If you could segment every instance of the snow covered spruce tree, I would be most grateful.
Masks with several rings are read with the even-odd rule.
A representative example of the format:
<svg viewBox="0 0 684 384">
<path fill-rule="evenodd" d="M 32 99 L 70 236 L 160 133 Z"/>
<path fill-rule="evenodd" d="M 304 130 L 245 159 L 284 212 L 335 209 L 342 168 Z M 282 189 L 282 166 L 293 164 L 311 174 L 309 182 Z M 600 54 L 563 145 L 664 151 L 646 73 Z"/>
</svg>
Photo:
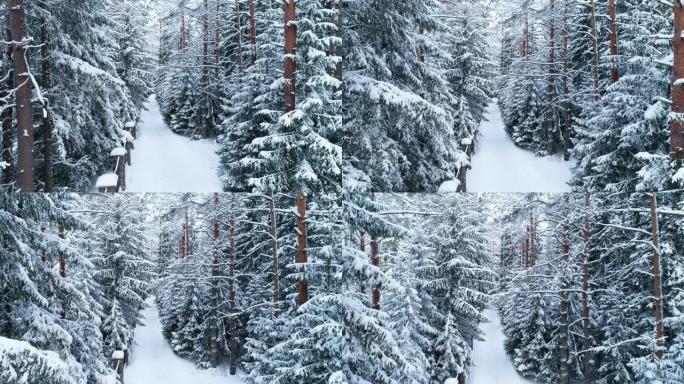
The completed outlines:
<svg viewBox="0 0 684 384">
<path fill-rule="evenodd" d="M 401 3 L 380 0 L 371 2 L 353 1 L 346 3 L 344 95 L 343 125 L 344 163 L 347 187 L 376 191 L 433 191 L 444 181 L 457 178 L 469 165 L 470 146 L 474 143 L 484 107 L 490 92 L 488 57 L 486 53 L 487 40 L 482 29 L 485 18 L 484 4 L 451 4 L 441 6 L 428 1 L 416 0 Z"/>
<path fill-rule="evenodd" d="M 122 145 L 124 122 L 136 120 L 143 100 L 146 96 L 149 81 L 146 73 L 150 65 L 141 29 L 143 6 L 136 0 L 114 3 L 102 0 L 89 0 L 75 3 L 42 1 L 23 2 L 25 41 L 34 41 L 26 48 L 28 69 L 32 75 L 30 92 L 32 113 L 30 122 L 35 128 L 31 143 L 20 145 L 15 151 L 13 144 L 32 136 L 16 136 L 16 129 L 7 116 L 12 112 L 14 96 L 13 86 L 6 81 L 0 86 L 5 93 L 9 92 L 4 129 L 4 162 L 9 163 L 4 183 L 11 183 L 10 170 L 16 168 L 23 147 L 32 148 L 34 154 L 29 161 L 34 175 L 27 180 L 37 190 L 51 191 L 61 187 L 80 191 L 89 189 L 94 176 L 104 173 L 110 166 L 109 153 L 112 148 Z M 6 2 L 0 5 L 0 13 L 6 22 L 9 11 Z M 2 56 L 3 68 L 10 69 L 9 56 Z M 12 51 L 4 43 L 3 50 Z"/>
</svg>

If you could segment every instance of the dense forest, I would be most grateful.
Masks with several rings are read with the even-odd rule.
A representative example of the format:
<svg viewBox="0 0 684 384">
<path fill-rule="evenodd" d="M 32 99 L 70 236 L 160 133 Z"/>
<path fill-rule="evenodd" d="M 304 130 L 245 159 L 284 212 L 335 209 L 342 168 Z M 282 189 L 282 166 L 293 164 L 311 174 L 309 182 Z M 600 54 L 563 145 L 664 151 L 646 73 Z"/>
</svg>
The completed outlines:
<svg viewBox="0 0 684 384">
<path fill-rule="evenodd" d="M 471 360 L 473 341 L 481 339 L 479 324 L 486 321 L 482 311 L 490 305 L 500 312 L 506 348 L 518 373 L 536 383 L 679 383 L 684 380 L 682 298 L 684 263 L 682 256 L 683 209 L 680 193 L 663 193 L 656 196 L 644 194 L 626 196 L 580 194 L 382 195 L 345 204 L 348 228 L 344 251 L 355 263 L 369 258 L 376 269 L 357 268 L 359 276 L 381 273 L 374 281 L 360 280 L 347 287 L 360 303 L 377 309 L 386 335 L 382 349 L 386 358 L 364 365 L 365 380 L 376 381 L 378 371 L 392 383 L 443 383 L 449 377 L 464 383 L 476 363 Z M 484 370 L 506 368 L 488 366 Z"/>
<path fill-rule="evenodd" d="M 220 145 L 220 175 L 226 191 L 338 191 L 341 186 L 340 110 L 341 106 L 341 15 L 337 1 L 290 1 L 284 6 L 269 1 L 241 0 L 234 3 L 212 0 L 159 2 L 138 0 L 39 1 L 16 0 L 0 4 L 0 23 L 7 26 L 7 39 L 2 43 L 0 99 L 3 133 L 2 152 L 3 185 L 23 191 L 92 190 L 96 178 L 110 170 L 112 156 L 135 140 L 141 109 L 153 92 L 171 131 L 193 138 L 215 138 Z M 117 175 L 123 166 L 113 166 Z M 125 190 L 125 182 L 115 187 Z M 196 172 L 213 172 L 205 168 Z"/>
<path fill-rule="evenodd" d="M 375 191 L 435 191 L 444 180 L 457 179 L 459 192 L 467 189 L 466 171 L 478 164 L 470 160 L 480 138 L 479 131 L 486 105 L 496 100 L 508 135 L 516 145 L 542 156 L 561 156 L 572 162 L 573 174 L 570 184 L 577 191 L 631 192 L 637 190 L 664 190 L 682 186 L 683 97 L 684 59 L 684 13 L 680 1 L 542 0 L 443 2 L 412 0 L 398 3 L 390 1 L 350 2 L 346 16 L 345 69 L 344 150 L 345 184 L 350 190 Z"/>
<path fill-rule="evenodd" d="M 48 195 L 40 194 L 18 195 L 3 193 L 1 203 L 2 262 L 0 328 L 0 379 L 7 384 L 52 383 L 114 383 L 115 374 L 109 361 L 115 351 L 126 351 L 126 358 L 137 359 L 133 330 L 141 323 L 141 311 L 150 304 L 158 306 L 164 334 L 174 352 L 205 368 L 228 362 L 233 376 L 240 365 L 250 382 L 301 382 L 298 364 L 320 363 L 338 358 L 337 350 L 319 350 L 320 346 L 310 340 L 325 337 L 335 341 L 337 332 L 329 327 L 334 320 L 345 326 L 335 301 L 343 301 L 336 284 L 345 268 L 339 253 L 340 211 L 337 200 L 325 196 L 237 194 L 175 195 Z M 319 375 L 331 374 L 323 364 Z"/>
</svg>

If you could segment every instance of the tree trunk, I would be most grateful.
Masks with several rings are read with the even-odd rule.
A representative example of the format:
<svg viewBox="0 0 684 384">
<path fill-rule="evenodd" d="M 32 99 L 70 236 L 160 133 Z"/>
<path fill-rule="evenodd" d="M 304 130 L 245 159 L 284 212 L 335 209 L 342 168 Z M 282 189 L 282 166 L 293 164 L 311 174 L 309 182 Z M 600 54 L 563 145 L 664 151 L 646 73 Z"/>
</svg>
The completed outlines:
<svg viewBox="0 0 684 384">
<path fill-rule="evenodd" d="M 657 214 L 657 203 L 655 193 L 649 195 L 651 214 L 651 224 L 652 236 L 653 254 L 654 298 L 655 320 L 656 341 L 655 352 L 656 357 L 660 359 L 662 358 L 665 350 L 664 339 L 663 312 L 663 299 L 661 275 L 660 257 L 659 234 Z"/>
<path fill-rule="evenodd" d="M 210 358 L 212 367 L 217 367 L 219 363 L 220 346 L 219 345 L 219 281 L 220 277 L 219 260 L 220 247 L 219 246 L 219 238 L 220 234 L 219 227 L 219 223 L 216 218 L 213 223 L 213 252 L 211 290 L 212 288 L 211 299 L 212 322 L 211 327 L 211 356 Z M 219 198 L 218 193 L 214 193 L 214 211 L 215 213 L 219 211 Z"/>
<path fill-rule="evenodd" d="M 179 50 L 184 50 L 186 47 L 186 38 L 185 17 L 185 11 L 183 10 L 181 14 L 181 17 L 180 24 L 181 22 L 180 29 Z"/>
<path fill-rule="evenodd" d="M 360 244 L 360 251 L 365 254 L 366 250 L 365 238 L 365 234 L 362 230 L 359 233 L 360 240 L 359 238 Z M 361 293 L 365 294 L 366 292 L 366 288 L 363 283 L 364 282 L 361 282 L 360 291 Z"/>
<path fill-rule="evenodd" d="M 594 78 L 594 101 L 598 101 L 600 97 L 600 82 L 599 61 L 598 42 L 597 25 L 596 10 L 594 0 L 589 0 L 589 8 L 591 16 L 591 20 L 592 24 L 591 28 L 592 44 L 593 56 Z"/>
<path fill-rule="evenodd" d="M 611 82 L 614 83 L 619 80 L 619 71 L 617 63 L 618 48 L 617 41 L 617 19 L 616 0 L 609 0 L 609 20 L 610 40 L 611 68 Z"/>
<path fill-rule="evenodd" d="M 248 4 L 249 8 L 249 36 L 251 55 L 251 64 L 254 65 L 256 61 L 257 56 L 256 47 L 256 34 L 255 13 L 255 9 L 254 0 L 249 0 Z"/>
<path fill-rule="evenodd" d="M 523 33 L 523 40 L 522 53 L 523 57 L 527 57 L 529 53 L 529 20 L 527 16 L 525 18 Z"/>
<path fill-rule="evenodd" d="M 560 309 L 559 344 L 560 376 L 560 384 L 569 384 L 569 352 L 568 348 L 569 334 L 569 308 L 568 293 L 569 287 L 568 267 L 570 246 L 569 233 L 569 194 L 565 194 L 564 199 L 565 206 L 564 213 L 564 220 L 562 224 L 561 269 L 561 286 L 559 311 Z"/>
<path fill-rule="evenodd" d="M 60 277 L 64 278 L 66 276 L 66 272 L 65 259 L 64 252 L 60 251 L 59 256 L 59 273 Z M 58 236 L 61 240 L 65 239 L 65 235 L 64 228 L 60 225 L 58 232 Z"/>
<path fill-rule="evenodd" d="M 230 363 L 229 370 L 231 375 L 235 375 L 237 370 L 238 352 L 237 319 L 237 314 L 235 302 L 235 220 L 232 212 L 229 225 L 229 309 L 230 319 L 229 326 L 230 338 L 229 342 L 230 354 Z"/>
<path fill-rule="evenodd" d="M 202 63 L 202 88 L 206 93 L 209 89 L 209 11 L 208 0 L 204 0 L 203 6 L 204 8 L 203 23 L 203 40 Z M 211 110 L 211 98 L 205 93 L 205 97 L 206 101 L 205 106 L 206 109 L 202 117 L 202 122 L 201 131 L 202 137 L 206 138 L 209 137 L 209 130 Z"/>
<path fill-rule="evenodd" d="M 242 32 L 240 12 L 239 4 L 239 0 L 236 0 L 235 3 L 236 26 L 237 52 L 238 75 L 237 79 L 239 84 L 240 80 L 241 81 L 243 69 L 242 56 L 243 56 L 242 51 Z"/>
<path fill-rule="evenodd" d="M 571 102 L 571 98 L 569 88 L 569 79 L 571 75 L 569 63 L 569 26 L 568 22 L 569 6 L 569 1 L 565 0 L 564 3 L 563 26 L 563 86 L 564 100 L 562 132 L 562 136 L 564 148 L 564 158 L 567 162 L 570 158 L 570 150 L 572 146 L 571 137 L 572 125 Z"/>
<path fill-rule="evenodd" d="M 420 43 L 419 48 L 418 58 L 420 62 L 425 62 L 425 55 L 424 48 L 422 44 L 421 45 Z M 425 28 L 421 25 L 419 28 L 419 34 L 423 35 L 425 32 Z"/>
<path fill-rule="evenodd" d="M 530 227 L 529 250 L 529 267 L 533 268 L 536 264 L 537 255 L 536 240 L 536 224 L 533 212 L 530 215 Z"/>
<path fill-rule="evenodd" d="M 286 81 L 283 92 L 284 92 L 283 99 L 284 111 L 287 112 L 294 110 L 296 100 L 295 96 L 296 88 L 296 80 L 295 76 L 296 66 L 295 62 L 296 46 L 296 28 L 293 23 L 296 19 L 295 0 L 287 0 L 284 6 L 284 24 L 285 46 L 284 73 L 284 78 Z"/>
<path fill-rule="evenodd" d="M 343 38 L 344 31 L 343 4 L 343 0 L 338 0 L 338 12 L 337 29 L 338 37 Z M 343 59 L 344 55 L 342 51 L 343 47 L 342 45 L 337 48 L 338 56 L 341 58 L 335 70 L 335 77 L 342 81 L 343 75 Z"/>
<path fill-rule="evenodd" d="M 307 259 L 307 242 L 306 219 L 306 196 L 302 191 L 296 194 L 297 218 L 297 245 L 298 246 L 296 263 L 300 265 L 299 270 L 302 275 L 299 280 L 298 287 L 298 297 L 300 306 L 304 304 L 308 301 L 308 282 L 305 275 Z"/>
<path fill-rule="evenodd" d="M 556 29 L 554 22 L 554 18 L 555 0 L 550 0 L 550 5 L 551 17 L 549 29 L 549 55 L 548 92 L 548 111 L 546 137 L 547 143 L 547 150 L 548 154 L 553 154 L 555 151 L 556 127 L 555 108 L 556 110 L 555 101 L 556 97 L 555 80 L 556 73 L 555 68 L 555 35 Z"/>
<path fill-rule="evenodd" d="M 53 121 L 48 98 L 43 106 L 44 110 L 43 122 L 42 126 L 43 132 L 43 146 L 44 168 L 44 187 L 46 192 L 54 192 L 53 165 L 52 136 L 53 136 Z M 49 97 L 52 89 L 51 74 L 51 66 L 49 58 L 50 50 L 49 46 L 50 42 L 47 17 L 42 20 L 41 35 L 42 44 L 41 49 L 42 88 L 44 98 Z M 48 8 L 46 1 L 42 0 L 40 5 L 47 14 Z"/>
<path fill-rule="evenodd" d="M 5 105 L 5 108 L 0 115 L 0 119 L 2 122 L 2 143 L 0 161 L 6 163 L 2 173 L 2 182 L 5 184 L 10 184 L 13 182 L 14 174 L 13 164 L 14 162 L 12 154 L 13 138 L 12 132 L 13 126 L 12 116 L 13 114 L 13 108 Z M 10 90 L 14 89 L 13 78 L 11 74 L 12 69 L 10 67 L 6 82 L 3 86 L 6 87 L 7 91 L 0 92 L 0 97 L 4 98 L 10 96 Z M 12 61 L 13 44 L 7 44 L 6 53 L 7 63 L 11 63 Z M 9 28 L 6 31 L 7 40 L 12 41 L 11 32 Z"/>
<path fill-rule="evenodd" d="M 13 53 L 14 83 L 16 102 L 17 136 L 18 140 L 17 188 L 23 192 L 32 192 L 34 188 L 33 172 L 34 162 L 33 156 L 34 136 L 32 109 L 31 101 L 32 93 L 32 84 L 29 75 L 28 60 L 24 44 L 25 35 L 24 22 L 24 0 L 8 0 L 9 18 L 12 41 L 14 45 Z"/>
<path fill-rule="evenodd" d="M 270 225 L 272 241 L 273 286 L 274 319 L 279 316 L 280 309 L 279 276 L 278 253 L 277 230 L 275 210 L 274 194 L 271 192 L 269 201 L 270 221 Z"/>
<path fill-rule="evenodd" d="M 377 239 L 373 236 L 371 236 L 371 240 L 370 244 L 371 250 L 371 264 L 374 266 L 379 267 L 380 262 L 378 248 L 378 244 Z M 373 287 L 372 292 L 372 296 L 371 301 L 373 309 L 378 310 L 380 309 L 380 289 L 377 287 Z"/>
<path fill-rule="evenodd" d="M 592 338 L 590 326 L 589 299 L 589 254 L 590 250 L 589 245 L 590 228 L 589 215 L 589 210 L 590 192 L 585 193 L 584 220 L 583 241 L 582 280 L 582 293 L 581 297 L 582 305 L 583 348 L 584 384 L 592 384 L 592 379 L 593 367 Z"/>
<path fill-rule="evenodd" d="M 681 37 L 684 32 L 684 3 L 680 0 L 674 0 L 674 48 L 672 98 L 672 110 L 675 114 L 676 118 L 672 120 L 671 135 L 671 151 L 676 159 L 681 163 L 684 158 L 684 38 Z"/>
</svg>

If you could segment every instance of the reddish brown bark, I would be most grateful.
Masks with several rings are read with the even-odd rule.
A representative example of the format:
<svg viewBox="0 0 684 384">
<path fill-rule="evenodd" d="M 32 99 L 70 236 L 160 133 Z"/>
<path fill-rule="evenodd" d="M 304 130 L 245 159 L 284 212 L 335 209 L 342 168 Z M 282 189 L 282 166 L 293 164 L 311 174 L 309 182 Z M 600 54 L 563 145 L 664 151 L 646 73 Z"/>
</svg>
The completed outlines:
<svg viewBox="0 0 684 384">
<path fill-rule="evenodd" d="M 568 22 L 569 6 L 569 0 L 564 0 L 563 27 L 563 92 L 564 96 L 563 107 L 563 111 L 562 136 L 564 148 L 564 158 L 567 162 L 570 158 L 570 149 L 572 145 L 570 135 L 571 137 L 572 122 L 571 107 L 569 87 L 569 79 L 571 75 L 569 63 L 569 26 Z"/>
<path fill-rule="evenodd" d="M 371 252 L 371 264 L 374 266 L 379 267 L 380 263 L 379 253 L 377 240 L 373 235 L 370 242 Z M 378 287 L 374 287 L 371 294 L 371 300 L 372 308 L 378 310 L 380 309 L 380 290 Z"/>
<path fill-rule="evenodd" d="M 14 162 L 12 154 L 13 138 L 12 132 L 13 128 L 12 121 L 13 107 L 5 106 L 5 108 L 0 115 L 0 119 L 2 122 L 2 142 L 0 161 L 6 163 L 6 167 L 2 170 L 2 182 L 6 184 L 12 183 L 14 176 L 13 164 Z M 9 97 L 9 90 L 14 88 L 13 85 L 13 78 L 11 74 L 7 78 L 6 83 L 4 85 L 7 91 L 0 92 L 0 98 Z M 7 43 L 6 54 L 7 63 L 11 63 L 12 59 L 13 45 Z M 9 29 L 6 30 L 7 41 L 11 41 L 11 33 Z"/>
<path fill-rule="evenodd" d="M 29 76 L 28 59 L 24 45 L 25 33 L 24 20 L 25 16 L 23 0 L 7 0 L 7 6 L 9 13 L 9 21 L 12 38 L 13 48 L 14 86 L 15 90 L 18 147 L 17 158 L 17 188 L 23 192 L 32 192 L 34 188 L 33 172 L 34 162 L 33 152 L 34 140 L 34 132 L 31 100 L 32 92 L 32 84 Z"/>
<path fill-rule="evenodd" d="M 186 37 L 185 18 L 184 9 L 181 14 L 180 21 L 180 29 L 179 46 L 179 50 L 182 50 L 186 48 Z"/>
<path fill-rule="evenodd" d="M 594 75 L 594 101 L 598 101 L 600 97 L 600 82 L 599 61 L 598 42 L 597 25 L 596 10 L 594 0 L 589 0 L 589 9 L 591 17 L 591 29 L 592 43 Z"/>
<path fill-rule="evenodd" d="M 295 96 L 296 86 L 296 80 L 295 76 L 296 66 L 295 60 L 296 46 L 296 28 L 294 24 L 296 17 L 295 0 L 287 0 L 284 6 L 284 26 L 285 44 L 284 75 L 285 83 L 283 91 L 283 101 L 284 111 L 287 112 L 294 110 L 296 100 Z"/>
<path fill-rule="evenodd" d="M 555 138 L 556 130 L 555 107 L 556 91 L 555 82 L 556 78 L 555 67 L 556 53 L 555 42 L 556 28 L 553 17 L 555 6 L 555 0 L 550 0 L 550 10 L 552 14 L 549 27 L 549 63 L 548 84 L 548 88 L 547 92 L 548 96 L 548 111 L 546 136 L 547 146 L 547 151 L 550 155 L 555 152 Z"/>
<path fill-rule="evenodd" d="M 59 254 L 59 273 L 60 277 L 64 278 L 66 275 L 66 264 L 64 254 L 65 253 L 61 252 Z M 64 228 L 60 226 L 58 232 L 58 237 L 61 239 L 65 239 L 65 235 Z"/>
<path fill-rule="evenodd" d="M 655 351 L 656 358 L 662 359 L 665 350 L 664 339 L 663 310 L 663 303 L 662 282 L 660 258 L 659 233 L 657 215 L 657 203 L 656 196 L 654 193 L 649 195 L 650 206 L 651 210 L 651 225 L 653 252 L 652 262 L 653 264 L 653 274 L 655 321 L 656 340 Z"/>
<path fill-rule="evenodd" d="M 619 71 L 617 63 L 618 48 L 617 41 L 617 19 L 616 0 L 609 0 L 609 20 L 610 42 L 610 51 L 612 64 L 611 67 L 611 82 L 614 83 L 619 80 Z"/>
<path fill-rule="evenodd" d="M 570 249 L 569 230 L 569 194 L 565 194 L 564 199 L 565 208 L 564 209 L 564 219 L 562 225 L 562 233 L 561 256 L 562 263 L 561 272 L 562 273 L 559 311 L 560 309 L 559 326 L 559 351 L 560 373 L 560 384 L 569 384 L 570 380 L 570 376 L 568 363 L 569 355 L 569 348 L 568 344 L 569 338 L 569 302 L 568 298 L 569 278 L 567 275 Z"/>
<path fill-rule="evenodd" d="M 214 220 L 213 225 L 213 250 L 212 271 L 211 290 L 212 288 L 211 305 L 212 317 L 210 327 L 211 325 L 211 338 L 210 342 L 212 347 L 210 359 L 212 367 L 218 366 L 220 353 L 219 334 L 218 312 L 219 302 L 219 280 L 220 276 L 219 261 L 220 248 L 219 244 L 220 226 L 218 220 Z M 213 199 L 214 207 L 214 212 L 218 212 L 219 208 L 219 198 L 218 193 L 214 193 Z"/>
<path fill-rule="evenodd" d="M 590 197 L 590 193 L 585 193 L 584 212 L 583 247 L 582 272 L 582 293 L 581 297 L 582 307 L 583 346 L 583 372 L 585 384 L 592 384 L 593 368 L 592 338 L 590 326 L 589 297 L 589 262 L 590 242 L 589 238 L 590 234 L 589 207 Z"/>
<path fill-rule="evenodd" d="M 307 246 L 306 213 L 306 196 L 302 191 L 296 194 L 297 220 L 297 248 L 297 257 L 296 261 L 300 266 L 299 270 L 302 275 L 299 280 L 298 287 L 298 293 L 299 305 L 305 304 L 308 300 L 308 282 L 305 275 L 307 259 Z"/>
<path fill-rule="evenodd" d="M 366 250 L 365 237 L 365 233 L 362 231 L 359 232 L 360 251 L 365 254 Z M 361 293 L 366 293 L 366 289 L 362 282 L 360 288 Z"/>
<path fill-rule="evenodd" d="M 52 139 L 54 126 L 48 101 L 43 107 L 45 115 L 42 122 L 43 136 L 43 151 L 44 163 L 43 167 L 44 175 L 44 187 L 46 192 L 54 192 L 53 163 Z M 42 91 L 44 98 L 49 97 L 52 88 L 51 73 L 51 66 L 49 58 L 50 50 L 50 40 L 48 28 L 48 22 L 45 18 L 42 20 L 41 33 L 41 38 L 42 42 L 41 51 L 41 67 Z M 46 0 L 41 0 L 40 4 L 44 11 L 48 12 Z"/>
<path fill-rule="evenodd" d="M 680 0 L 674 0 L 674 50 L 672 90 L 672 111 L 680 117 L 673 119 L 671 129 L 671 151 L 676 159 L 680 161 L 684 160 L 684 38 L 681 37 L 684 32 L 684 3 Z"/>
<path fill-rule="evenodd" d="M 235 0 L 236 27 L 237 35 L 236 33 L 237 45 L 237 53 L 238 75 L 238 83 L 242 78 L 243 67 L 242 56 L 243 56 L 242 49 L 242 32 L 240 12 L 239 4 L 239 0 Z"/>
<path fill-rule="evenodd" d="M 249 37 L 251 53 L 251 65 L 255 64 L 257 55 L 256 48 L 256 34 L 255 13 L 255 9 L 254 0 L 249 0 L 248 4 L 249 8 Z"/>
<path fill-rule="evenodd" d="M 271 193 L 269 201 L 270 221 L 270 225 L 272 241 L 272 247 L 273 291 L 274 314 L 274 318 L 279 317 L 280 308 L 279 299 L 280 301 L 279 284 L 279 275 L 278 254 L 277 231 L 277 227 L 275 211 L 275 199 L 273 193 Z"/>
<path fill-rule="evenodd" d="M 230 317 L 229 326 L 230 337 L 229 342 L 230 356 L 229 371 L 232 376 L 236 374 L 239 349 L 237 331 L 237 313 L 236 309 L 235 292 L 235 231 L 236 227 L 234 215 L 232 212 L 229 224 L 229 295 L 228 300 Z"/>
</svg>

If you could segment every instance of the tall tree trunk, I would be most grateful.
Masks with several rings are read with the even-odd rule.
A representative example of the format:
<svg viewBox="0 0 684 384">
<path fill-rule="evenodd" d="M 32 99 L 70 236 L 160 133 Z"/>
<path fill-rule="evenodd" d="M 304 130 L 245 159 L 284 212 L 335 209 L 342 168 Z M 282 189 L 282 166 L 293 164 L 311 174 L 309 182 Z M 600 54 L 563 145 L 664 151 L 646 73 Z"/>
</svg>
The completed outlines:
<svg viewBox="0 0 684 384">
<path fill-rule="evenodd" d="M 553 154 L 555 151 L 556 129 L 556 119 L 555 114 L 556 104 L 556 96 L 555 79 L 556 75 L 555 64 L 556 57 L 555 46 L 555 36 L 556 30 L 554 16 L 553 14 L 555 9 L 555 0 L 550 0 L 550 6 L 551 16 L 549 28 L 549 57 L 548 90 L 548 111 L 546 137 L 547 143 L 547 150 L 548 154 Z"/>
<path fill-rule="evenodd" d="M 663 318 L 663 299 L 661 273 L 660 258 L 659 233 L 658 225 L 656 196 L 653 192 L 649 197 L 651 212 L 651 226 L 652 234 L 653 256 L 653 274 L 655 321 L 656 340 L 655 351 L 656 358 L 662 359 L 665 350 Z"/>
<path fill-rule="evenodd" d="M 366 250 L 365 237 L 365 233 L 362 231 L 359 232 L 360 251 L 365 254 Z M 361 282 L 360 291 L 361 293 L 365 294 L 366 292 L 366 288 L 363 283 L 364 282 Z"/>
<path fill-rule="evenodd" d="M 242 49 L 242 33 L 241 20 L 240 13 L 239 0 L 236 0 L 235 3 L 236 27 L 237 51 L 237 55 L 238 73 L 237 80 L 239 84 L 242 78 L 243 67 L 242 56 L 243 56 Z"/>
<path fill-rule="evenodd" d="M 49 58 L 50 52 L 50 40 L 48 28 L 48 22 L 47 17 L 42 20 L 41 35 L 42 44 L 41 49 L 42 88 L 43 95 L 46 99 L 46 105 L 43 105 L 44 113 L 42 126 L 43 132 L 43 146 L 44 168 L 44 187 L 46 192 L 54 192 L 53 164 L 53 152 L 52 148 L 53 122 L 51 110 L 49 103 L 49 98 L 51 95 L 52 86 L 51 77 L 51 66 Z M 41 0 L 41 6 L 44 12 L 48 12 L 47 1 Z"/>
<path fill-rule="evenodd" d="M 572 146 L 571 139 L 572 122 L 571 103 L 571 98 L 569 88 L 569 79 L 571 75 L 569 61 L 569 26 L 568 22 L 569 6 L 569 0 L 564 0 L 563 27 L 563 93 L 564 93 L 562 134 L 564 149 L 564 158 L 567 162 L 570 158 L 570 150 Z"/>
<path fill-rule="evenodd" d="M 206 103 L 205 104 L 206 109 L 202 117 L 202 137 L 206 138 L 209 137 L 211 109 L 211 99 L 208 94 L 210 80 L 209 79 L 209 11 L 208 0 L 204 0 L 203 6 L 204 10 L 203 21 L 203 40 L 202 63 L 202 91 L 204 91 Z"/>
<path fill-rule="evenodd" d="M 684 160 L 684 38 L 681 37 L 684 32 L 684 3 L 680 0 L 674 0 L 674 44 L 672 94 L 672 110 L 675 114 L 676 118 L 672 120 L 671 135 L 671 151 L 681 167 L 681 161 Z"/>
<path fill-rule="evenodd" d="M 270 224 L 272 243 L 272 247 L 273 291 L 274 318 L 278 318 L 280 311 L 279 273 L 278 256 L 277 225 L 275 211 L 275 198 L 272 192 L 269 199 Z"/>
<path fill-rule="evenodd" d="M 371 236 L 370 246 L 371 248 L 371 264 L 374 266 L 379 267 L 380 261 L 378 248 L 378 244 L 377 240 L 375 236 Z M 380 309 L 380 289 L 377 287 L 373 287 L 372 292 L 371 304 L 373 309 L 378 310 Z"/>
<path fill-rule="evenodd" d="M 2 123 L 2 143 L 0 161 L 5 163 L 5 167 L 2 172 L 2 182 L 5 184 L 12 184 L 14 177 L 14 160 L 12 155 L 13 139 L 13 123 L 12 119 L 13 111 L 13 107 L 6 105 L 0 116 Z M 11 91 L 14 87 L 13 80 L 13 76 L 9 73 L 5 84 L 3 84 L 7 91 L 0 92 L 0 98 L 9 97 Z M 13 45 L 7 43 L 6 54 L 7 63 L 11 63 L 12 59 Z M 6 30 L 7 41 L 12 41 L 10 28 Z M 11 66 L 9 71 L 12 71 Z"/>
<path fill-rule="evenodd" d="M 589 0 L 589 7 L 591 18 L 591 26 L 592 46 L 593 56 L 594 82 L 594 101 L 598 101 L 600 97 L 600 77 L 599 62 L 598 39 L 597 24 L 596 9 L 595 5 L 594 0 Z"/>
<path fill-rule="evenodd" d="M 425 62 L 425 54 L 423 44 L 421 44 L 420 43 L 419 48 L 418 58 L 420 62 Z M 425 28 L 421 25 L 419 28 L 419 33 L 420 35 L 424 35 L 425 31 Z"/>
<path fill-rule="evenodd" d="M 589 206 L 590 200 L 590 193 L 585 193 L 584 214 L 583 245 L 582 274 L 582 296 L 581 294 L 582 308 L 583 348 L 583 364 L 584 384 L 592 384 L 593 368 L 593 352 L 591 351 L 592 345 L 592 338 L 590 326 L 589 297 L 589 261 L 590 243 L 589 239 L 590 235 Z"/>
<path fill-rule="evenodd" d="M 307 259 L 307 237 L 306 214 L 306 196 L 302 191 L 296 194 L 297 220 L 297 257 L 296 262 L 300 265 L 299 270 L 302 275 L 299 280 L 298 287 L 298 297 L 300 306 L 304 304 L 308 301 L 308 282 L 305 275 Z"/>
<path fill-rule="evenodd" d="M 618 48 L 617 39 L 617 19 L 616 0 L 609 0 L 609 20 L 610 40 L 611 68 L 611 82 L 614 83 L 619 80 L 619 71 L 617 63 Z"/>
<path fill-rule="evenodd" d="M 295 62 L 296 46 L 296 28 L 294 24 L 296 17 L 295 0 L 287 0 L 284 6 L 284 24 L 285 46 L 284 73 L 285 83 L 283 93 L 284 91 L 283 99 L 284 111 L 287 112 L 294 110 L 296 100 L 295 96 L 296 88 L 296 80 L 295 76 L 296 66 Z"/>
<path fill-rule="evenodd" d="M 525 18 L 523 32 L 522 56 L 526 58 L 528 56 L 529 52 L 529 18 L 526 16 Z"/>
<path fill-rule="evenodd" d="M 66 275 L 66 267 L 65 256 L 63 251 L 59 251 L 59 258 L 58 262 L 59 266 L 59 273 L 60 277 L 64 278 Z M 65 239 L 65 234 L 64 227 L 60 226 L 58 230 L 58 237 L 63 240 Z"/>
<path fill-rule="evenodd" d="M 185 12 L 186 11 L 182 10 L 180 22 L 181 23 L 180 28 L 179 51 L 180 50 L 184 50 L 186 47 L 186 38 L 185 17 Z"/>
<path fill-rule="evenodd" d="M 231 375 L 236 375 L 238 356 L 238 338 L 237 315 L 235 299 L 235 222 L 234 215 L 232 212 L 229 224 L 229 309 L 230 319 L 229 326 L 230 338 L 229 342 L 230 354 L 230 361 L 229 370 Z"/>
<path fill-rule="evenodd" d="M 561 279 L 560 302 L 559 308 L 560 312 L 559 341 L 560 379 L 560 384 L 569 384 L 570 380 L 569 375 L 569 348 L 568 344 L 569 338 L 569 310 L 568 291 L 570 287 L 569 282 L 568 269 L 570 247 L 569 232 L 569 194 L 565 194 L 564 199 L 564 219 L 562 224 L 561 267 Z"/>
<path fill-rule="evenodd" d="M 212 315 L 211 334 L 211 358 L 210 358 L 212 367 L 217 367 L 219 363 L 220 346 L 219 342 L 219 282 L 220 277 L 219 260 L 220 249 L 219 242 L 220 231 L 218 219 L 215 219 L 213 223 L 213 258 L 212 265 L 211 294 L 211 311 Z M 219 198 L 218 193 L 214 193 L 214 211 L 215 213 L 219 211 Z"/>
<path fill-rule="evenodd" d="M 7 7 L 9 11 L 9 19 L 13 45 L 15 45 L 13 51 L 14 83 L 16 102 L 17 136 L 18 143 L 17 182 L 18 189 L 23 192 L 32 192 L 34 188 L 33 172 L 34 162 L 33 156 L 34 134 L 31 99 L 32 95 L 32 83 L 29 75 L 28 60 L 25 48 L 24 9 L 24 0 L 7 0 Z"/>
<path fill-rule="evenodd" d="M 338 37 L 342 39 L 344 34 L 343 1 L 345 0 L 338 0 L 338 10 L 337 31 Z M 340 45 L 337 49 L 338 56 L 341 58 L 335 70 L 335 77 L 342 81 L 343 75 L 343 59 L 344 55 L 342 51 L 344 46 Z"/>
<path fill-rule="evenodd" d="M 530 213 L 530 227 L 529 250 L 529 267 L 533 268 L 536 264 L 537 255 L 536 236 L 536 223 L 534 213 Z"/>
<path fill-rule="evenodd" d="M 254 0 L 249 0 L 248 4 L 249 8 L 249 36 L 251 55 L 251 64 L 254 65 L 256 61 L 257 56 L 256 45 L 256 30 L 255 13 L 255 9 Z"/>
</svg>

